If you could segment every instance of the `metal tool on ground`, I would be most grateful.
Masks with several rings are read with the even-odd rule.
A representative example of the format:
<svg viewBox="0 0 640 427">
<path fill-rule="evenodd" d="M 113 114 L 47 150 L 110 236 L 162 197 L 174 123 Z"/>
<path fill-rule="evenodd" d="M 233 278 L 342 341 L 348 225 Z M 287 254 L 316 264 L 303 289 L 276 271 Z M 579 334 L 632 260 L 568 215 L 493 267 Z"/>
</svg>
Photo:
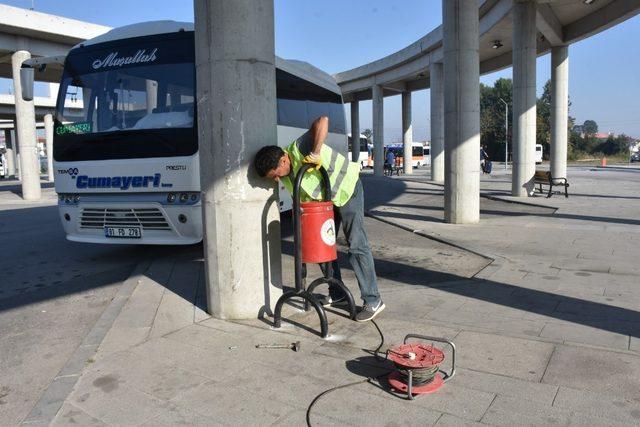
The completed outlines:
<svg viewBox="0 0 640 427">
<path fill-rule="evenodd" d="M 319 317 L 321 326 L 321 336 L 325 339 L 328 335 L 328 324 L 325 310 L 313 293 L 316 288 L 323 284 L 336 285 L 344 293 L 351 319 L 355 319 L 356 307 L 353 296 L 343 282 L 334 277 L 331 262 L 338 258 L 335 247 L 336 229 L 333 214 L 333 205 L 331 201 L 331 188 L 329 176 L 325 168 L 321 166 L 319 170 L 322 176 L 323 202 L 309 202 L 301 203 L 301 187 L 302 179 L 307 171 L 315 166 L 310 164 L 304 164 L 299 170 L 296 177 L 293 192 L 293 218 L 294 240 L 295 276 L 295 289 L 284 293 L 277 301 L 274 312 L 274 327 L 281 328 L 282 309 L 285 302 L 291 299 L 300 298 L 304 300 L 306 312 L 312 306 L 316 311 Z M 306 262 L 322 264 L 325 277 L 314 280 L 307 289 L 306 284 Z"/>
<path fill-rule="evenodd" d="M 294 351 L 294 352 L 298 352 L 300 349 L 301 344 L 300 341 L 298 341 L 288 344 L 259 344 L 255 345 L 256 348 L 267 349 L 290 349 Z"/>
<path fill-rule="evenodd" d="M 397 391 L 405 393 L 408 400 L 414 400 L 414 395 L 434 393 L 455 375 L 455 346 L 453 342 L 442 338 L 413 334 L 409 334 L 405 336 L 403 344 L 389 349 L 387 353 L 388 359 L 394 363 L 395 369 L 388 375 L 387 380 L 391 388 Z M 440 368 L 446 358 L 444 352 L 434 346 L 432 342 L 439 342 L 447 344 L 451 347 L 451 369 L 449 373 L 443 372 Z M 419 343 L 407 343 L 412 338 L 428 341 L 432 341 L 430 345 Z"/>
</svg>

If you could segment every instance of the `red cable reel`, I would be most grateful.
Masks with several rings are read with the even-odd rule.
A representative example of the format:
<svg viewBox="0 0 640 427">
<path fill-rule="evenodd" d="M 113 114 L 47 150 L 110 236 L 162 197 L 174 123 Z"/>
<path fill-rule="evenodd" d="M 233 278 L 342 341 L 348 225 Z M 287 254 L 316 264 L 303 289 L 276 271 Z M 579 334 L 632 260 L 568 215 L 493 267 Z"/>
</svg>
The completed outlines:
<svg viewBox="0 0 640 427">
<path fill-rule="evenodd" d="M 414 334 L 405 335 L 403 344 L 392 348 L 387 351 L 388 357 L 394 364 L 395 370 L 388 375 L 387 380 L 391 388 L 400 392 L 406 393 L 408 399 L 413 401 L 413 395 L 434 393 L 455 375 L 455 344 L 451 341 L 440 338 Z M 450 374 L 439 369 L 445 359 L 445 353 L 434 346 L 420 343 L 406 343 L 411 337 L 427 341 L 441 342 L 449 345 L 452 350 L 452 361 Z"/>
</svg>

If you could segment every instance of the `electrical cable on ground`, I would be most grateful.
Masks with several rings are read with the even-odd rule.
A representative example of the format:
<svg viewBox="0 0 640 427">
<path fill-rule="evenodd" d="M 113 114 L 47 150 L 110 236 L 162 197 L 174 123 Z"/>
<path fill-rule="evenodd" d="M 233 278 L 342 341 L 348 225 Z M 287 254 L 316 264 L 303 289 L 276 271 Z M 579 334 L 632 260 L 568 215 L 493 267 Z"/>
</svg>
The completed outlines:
<svg viewBox="0 0 640 427">
<path fill-rule="evenodd" d="M 381 378 L 386 376 L 391 372 L 391 370 L 375 377 L 370 377 L 363 380 L 337 386 L 324 391 L 315 397 L 307 408 L 306 417 L 307 426 L 311 427 L 310 415 L 313 407 L 321 398 L 330 393 L 337 390 L 360 384 Z M 378 325 L 374 320 L 370 320 L 376 328 L 380 336 L 381 341 L 377 348 L 373 352 L 377 361 L 382 362 L 386 361 L 388 357 L 382 357 L 379 353 L 385 342 L 384 334 Z"/>
</svg>

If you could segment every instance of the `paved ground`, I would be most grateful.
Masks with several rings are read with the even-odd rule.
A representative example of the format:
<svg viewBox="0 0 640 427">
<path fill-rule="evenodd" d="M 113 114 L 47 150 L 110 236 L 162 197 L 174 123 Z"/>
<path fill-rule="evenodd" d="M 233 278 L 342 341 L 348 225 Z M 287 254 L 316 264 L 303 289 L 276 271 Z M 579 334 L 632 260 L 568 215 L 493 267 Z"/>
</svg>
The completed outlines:
<svg viewBox="0 0 640 427">
<path fill-rule="evenodd" d="M 640 423 L 640 337 L 638 244 L 640 239 L 639 169 L 579 167 L 570 169 L 571 197 L 529 198 L 536 206 L 514 204 L 508 194 L 509 176 L 500 171 L 482 180 L 482 223 L 474 226 L 447 225 L 442 222 L 442 187 L 429 182 L 424 171 L 411 177 L 377 178 L 364 175 L 369 215 L 367 225 L 375 254 L 381 291 L 388 308 L 377 322 L 387 338 L 383 349 L 412 332 L 453 338 L 458 348 L 458 374 L 438 393 L 408 402 L 390 394 L 376 379 L 331 392 L 316 402 L 310 416 L 312 425 L 478 425 L 630 425 Z M 64 367 L 75 366 L 70 393 L 50 386 L 27 419 L 32 424 L 47 423 L 55 414 L 54 425 L 172 425 L 182 423 L 205 425 L 304 425 L 307 408 L 317 394 L 333 387 L 380 375 L 388 368 L 371 354 L 381 341 L 374 325 L 353 323 L 337 312 L 329 315 L 331 336 L 323 341 L 313 332 L 319 325 L 314 315 L 287 308 L 292 321 L 276 331 L 270 327 L 270 319 L 226 323 L 203 313 L 202 264 L 198 246 L 141 263 L 128 281 L 132 291 L 95 354 L 77 353 Z M 254 343 L 302 341 L 302 352 L 254 349 Z M 292 277 L 290 236 L 284 235 L 284 278 Z M 353 273 L 345 268 L 345 282 L 353 289 Z M 313 267 L 310 276 L 319 274 Z"/>
<path fill-rule="evenodd" d="M 40 203 L 25 203 L 19 197 L 19 187 L 16 181 L 0 180 L 0 413 L 0 425 L 15 425 L 25 418 L 97 321 L 135 265 L 147 255 L 132 247 L 84 245 L 66 241 L 58 217 L 55 192 L 46 182 L 43 199 Z"/>
</svg>

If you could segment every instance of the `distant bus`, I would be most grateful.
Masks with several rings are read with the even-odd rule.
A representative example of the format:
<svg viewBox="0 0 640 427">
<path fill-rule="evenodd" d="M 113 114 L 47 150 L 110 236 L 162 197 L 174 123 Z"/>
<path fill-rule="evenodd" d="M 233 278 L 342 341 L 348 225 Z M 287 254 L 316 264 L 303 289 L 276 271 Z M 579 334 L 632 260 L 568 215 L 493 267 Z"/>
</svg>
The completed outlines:
<svg viewBox="0 0 640 427">
<path fill-rule="evenodd" d="M 368 141 L 366 137 L 361 133 L 359 138 L 360 144 L 358 161 L 362 168 L 369 167 L 369 159 L 370 155 L 369 154 Z M 352 146 L 352 137 L 350 133 L 348 133 L 348 143 L 349 157 L 351 160 Z"/>
<path fill-rule="evenodd" d="M 426 164 L 427 164 L 425 153 L 425 149 L 422 143 L 414 142 L 416 143 L 412 143 L 412 165 L 414 168 L 418 168 Z M 396 166 L 403 166 L 404 162 L 404 149 L 403 144 L 392 144 L 385 146 L 386 150 L 391 150 L 394 154 L 396 158 Z"/>
<path fill-rule="evenodd" d="M 536 144 L 535 147 L 535 163 L 537 164 L 541 164 L 543 160 L 543 146 L 540 144 Z"/>
</svg>

